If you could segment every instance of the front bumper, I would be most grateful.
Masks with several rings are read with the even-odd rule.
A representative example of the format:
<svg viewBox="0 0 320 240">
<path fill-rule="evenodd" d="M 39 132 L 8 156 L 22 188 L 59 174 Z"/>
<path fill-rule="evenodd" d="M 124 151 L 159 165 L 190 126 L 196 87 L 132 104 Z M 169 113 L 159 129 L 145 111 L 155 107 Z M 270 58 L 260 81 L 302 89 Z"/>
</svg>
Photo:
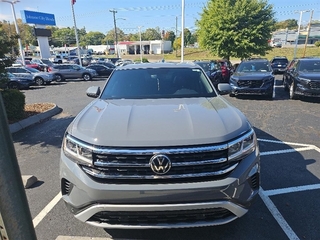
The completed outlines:
<svg viewBox="0 0 320 240">
<path fill-rule="evenodd" d="M 91 225 L 106 228 L 115 228 L 132 229 L 198 227 L 224 224 L 234 220 L 242 216 L 247 212 L 259 190 L 260 180 L 260 159 L 258 147 L 255 151 L 241 161 L 237 167 L 224 179 L 215 181 L 209 181 L 167 184 L 108 184 L 96 182 L 83 171 L 80 166 L 66 157 L 62 151 L 61 155 L 60 166 L 61 188 L 63 199 L 70 211 L 74 214 L 76 218 Z"/>
<path fill-rule="evenodd" d="M 268 85 L 267 87 L 255 88 L 243 88 L 237 87 L 233 85 L 230 84 L 232 89 L 232 94 L 237 95 L 269 95 L 273 93 L 273 85 Z"/>
<path fill-rule="evenodd" d="M 295 90 L 295 94 L 302 96 L 311 97 L 320 97 L 320 88 L 316 89 L 311 89 L 301 84 L 298 84 Z"/>
<path fill-rule="evenodd" d="M 273 68 L 273 73 L 279 73 L 283 74 L 286 70 L 286 68 Z"/>
</svg>

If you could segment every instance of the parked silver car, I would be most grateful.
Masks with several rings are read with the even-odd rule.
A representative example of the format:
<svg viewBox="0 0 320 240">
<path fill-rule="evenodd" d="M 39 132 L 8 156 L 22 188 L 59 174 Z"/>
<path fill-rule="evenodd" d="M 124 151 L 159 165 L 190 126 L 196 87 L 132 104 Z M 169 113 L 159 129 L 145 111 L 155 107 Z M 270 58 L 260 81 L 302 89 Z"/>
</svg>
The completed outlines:
<svg viewBox="0 0 320 240">
<path fill-rule="evenodd" d="M 97 77 L 98 75 L 96 71 L 92 69 L 88 69 L 75 64 L 57 64 L 59 65 L 54 65 L 51 67 L 49 67 L 49 71 L 55 74 L 57 83 L 58 82 L 63 81 L 67 79 L 82 79 L 86 81 L 91 80 L 92 80 L 93 77 Z"/>
<path fill-rule="evenodd" d="M 254 130 L 243 114 L 217 93 L 210 80 L 200 66 L 195 64 L 157 63 L 134 64 L 114 69 L 102 91 L 97 87 L 92 87 L 87 90 L 87 95 L 96 98 L 73 121 L 67 129 L 63 140 L 60 165 L 61 189 L 63 199 L 76 218 L 91 225 L 106 228 L 173 228 L 206 226 L 224 224 L 243 216 L 247 212 L 259 190 L 260 182 L 260 157 L 258 144 Z M 218 84 L 220 93 L 226 93 L 231 90 L 229 84 Z"/>
<path fill-rule="evenodd" d="M 32 79 L 35 81 L 36 85 L 40 85 L 49 84 L 56 79 L 56 76 L 54 74 L 46 72 L 42 72 L 36 69 L 27 67 L 7 67 L 6 70 L 11 73 L 18 77 L 26 78 L 28 79 Z"/>
</svg>

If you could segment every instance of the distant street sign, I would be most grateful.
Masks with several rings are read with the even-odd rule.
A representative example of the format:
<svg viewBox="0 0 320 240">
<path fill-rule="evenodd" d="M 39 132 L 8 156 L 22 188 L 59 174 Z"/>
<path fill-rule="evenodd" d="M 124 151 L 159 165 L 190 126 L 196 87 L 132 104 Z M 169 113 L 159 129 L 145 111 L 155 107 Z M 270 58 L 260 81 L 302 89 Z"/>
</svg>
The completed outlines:
<svg viewBox="0 0 320 240">
<path fill-rule="evenodd" d="M 50 14 L 46 13 L 23 10 L 21 12 L 21 16 L 23 23 L 32 24 L 47 25 L 51 25 L 55 26 L 56 24 L 54 14 Z"/>
</svg>

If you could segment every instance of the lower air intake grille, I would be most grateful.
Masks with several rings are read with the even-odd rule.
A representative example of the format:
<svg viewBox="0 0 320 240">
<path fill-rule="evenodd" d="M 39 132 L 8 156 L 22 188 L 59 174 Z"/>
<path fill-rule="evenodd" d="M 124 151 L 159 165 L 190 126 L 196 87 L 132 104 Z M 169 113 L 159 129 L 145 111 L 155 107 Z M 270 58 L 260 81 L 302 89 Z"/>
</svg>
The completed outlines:
<svg viewBox="0 0 320 240">
<path fill-rule="evenodd" d="M 162 212 L 164 211 L 141 212 L 108 212 L 106 211 L 97 213 L 88 220 L 90 222 L 100 222 L 107 223 L 113 225 L 137 225 L 142 226 L 145 224 L 149 225 L 160 224 L 169 224 L 188 223 L 192 223 L 200 221 L 212 221 L 229 217 L 235 215 L 228 210 L 223 208 L 214 208 L 212 209 L 184 210 L 180 211 L 170 211 Z"/>
</svg>

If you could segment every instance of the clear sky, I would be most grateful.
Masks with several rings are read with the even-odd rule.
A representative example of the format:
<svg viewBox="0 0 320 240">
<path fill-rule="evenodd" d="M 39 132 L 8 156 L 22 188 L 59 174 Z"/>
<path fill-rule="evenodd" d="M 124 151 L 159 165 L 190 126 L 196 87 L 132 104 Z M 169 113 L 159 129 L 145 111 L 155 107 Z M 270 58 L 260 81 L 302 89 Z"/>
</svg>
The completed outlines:
<svg viewBox="0 0 320 240">
<path fill-rule="evenodd" d="M 137 33 L 140 25 L 144 29 L 158 27 L 166 31 L 171 30 L 175 31 L 176 27 L 176 18 L 178 19 L 177 24 L 178 31 L 181 30 L 181 8 L 182 0 L 109 0 L 76 0 L 74 7 L 77 28 L 84 28 L 88 31 L 97 31 L 105 33 L 114 28 L 113 15 L 109 10 L 113 9 L 117 11 L 116 16 L 117 27 L 127 33 Z M 73 21 L 71 7 L 71 0 L 22 0 L 15 4 L 15 9 L 17 18 L 21 18 L 20 10 L 26 10 L 54 14 L 57 26 L 60 27 L 73 27 Z M 269 0 L 269 4 L 273 4 L 277 20 L 294 19 L 300 20 L 298 11 L 314 9 L 313 20 L 320 20 L 320 0 Z M 195 20 L 198 19 L 203 7 L 207 1 L 203 0 L 185 0 L 185 27 L 190 29 L 191 31 L 195 29 Z M 11 4 L 0 1 L 0 20 L 13 21 L 11 9 Z M 302 24 L 306 24 L 309 20 L 311 14 L 307 12 L 303 14 Z"/>
</svg>

